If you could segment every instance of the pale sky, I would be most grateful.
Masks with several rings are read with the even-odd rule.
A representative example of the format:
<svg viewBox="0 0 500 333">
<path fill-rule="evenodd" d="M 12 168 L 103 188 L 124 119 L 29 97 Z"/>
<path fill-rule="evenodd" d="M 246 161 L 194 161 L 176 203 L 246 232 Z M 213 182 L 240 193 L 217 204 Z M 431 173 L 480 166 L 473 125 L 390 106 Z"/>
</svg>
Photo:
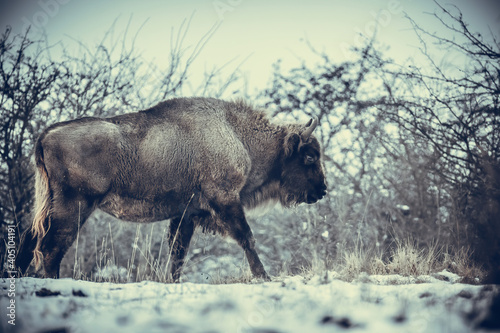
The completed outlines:
<svg viewBox="0 0 500 333">
<path fill-rule="evenodd" d="M 77 47 L 73 39 L 79 40 L 91 46 L 99 42 L 116 18 L 116 32 L 124 30 L 132 14 L 130 30 L 132 35 L 144 24 L 138 36 L 137 45 L 145 59 L 154 61 L 160 67 L 167 65 L 171 30 L 179 28 L 183 21 L 194 15 L 184 46 L 194 45 L 214 24 L 221 23 L 193 66 L 193 73 L 200 73 L 206 68 L 219 67 L 234 59 L 227 70 L 232 70 L 242 61 L 241 71 L 246 75 L 251 93 L 265 89 L 272 71 L 272 64 L 281 58 L 284 69 L 299 65 L 302 59 L 310 63 L 318 60 L 308 49 L 304 40 L 308 40 L 316 49 L 327 52 L 332 59 L 343 61 L 349 55 L 344 51 L 350 46 L 359 43 L 359 32 L 370 33 L 379 18 L 378 39 L 390 48 L 387 54 L 401 61 L 418 53 L 418 43 L 408 21 L 404 16 L 405 12 L 420 24 L 432 31 L 439 31 L 440 25 L 428 13 L 436 12 L 436 4 L 430 0 L 359 0 L 355 1 L 323 0 L 296 1 L 232 0 L 209 0 L 171 1 L 149 0 L 136 1 L 60 0 L 8 1 L 0 0 L 0 26 L 3 32 L 6 25 L 11 25 L 17 33 L 30 24 L 38 31 L 45 31 L 51 44 L 61 40 L 69 47 Z M 460 8 L 471 28 L 487 34 L 489 30 L 500 37 L 500 0 L 457 0 L 452 2 Z M 450 2 L 440 1 L 443 6 L 450 6 Z"/>
</svg>

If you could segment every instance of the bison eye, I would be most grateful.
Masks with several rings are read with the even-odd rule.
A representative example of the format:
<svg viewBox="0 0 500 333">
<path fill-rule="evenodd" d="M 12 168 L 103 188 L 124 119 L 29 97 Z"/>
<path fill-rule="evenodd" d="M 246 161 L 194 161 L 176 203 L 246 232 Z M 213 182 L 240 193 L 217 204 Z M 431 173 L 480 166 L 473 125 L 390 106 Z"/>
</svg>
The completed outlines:
<svg viewBox="0 0 500 333">
<path fill-rule="evenodd" d="M 313 164 L 316 160 L 316 158 L 312 155 L 306 154 L 305 157 L 305 164 Z"/>
</svg>

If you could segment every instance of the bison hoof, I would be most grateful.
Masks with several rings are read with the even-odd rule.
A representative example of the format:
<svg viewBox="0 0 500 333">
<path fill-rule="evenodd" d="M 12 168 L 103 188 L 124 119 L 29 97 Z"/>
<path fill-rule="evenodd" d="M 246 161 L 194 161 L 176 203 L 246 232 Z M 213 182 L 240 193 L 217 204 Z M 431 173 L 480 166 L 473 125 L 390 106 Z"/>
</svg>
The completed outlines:
<svg viewBox="0 0 500 333">
<path fill-rule="evenodd" d="M 255 280 L 257 282 L 270 282 L 271 280 L 270 276 L 265 272 L 262 273 L 257 275 L 254 275 L 253 279 L 251 280 Z"/>
</svg>

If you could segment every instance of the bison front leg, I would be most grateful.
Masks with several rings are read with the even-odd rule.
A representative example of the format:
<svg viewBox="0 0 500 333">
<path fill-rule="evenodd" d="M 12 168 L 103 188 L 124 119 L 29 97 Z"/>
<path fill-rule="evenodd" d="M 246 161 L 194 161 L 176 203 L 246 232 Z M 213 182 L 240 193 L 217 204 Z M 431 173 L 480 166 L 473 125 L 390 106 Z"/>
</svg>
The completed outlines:
<svg viewBox="0 0 500 333">
<path fill-rule="evenodd" d="M 176 218 L 171 220 L 170 224 L 169 233 L 170 260 L 171 264 L 170 271 L 171 276 L 174 282 L 179 282 L 180 277 L 186 254 L 187 254 L 190 242 L 194 232 L 194 224 L 189 218 L 185 217 L 184 219 Z"/>
<path fill-rule="evenodd" d="M 260 260 L 255 249 L 255 240 L 252 232 L 246 220 L 244 213 L 243 208 L 239 202 L 234 202 L 223 206 L 213 205 L 215 210 L 224 226 L 224 228 L 231 237 L 236 240 L 239 245 L 243 248 L 252 273 L 255 278 L 261 278 L 268 281 L 271 279 L 265 270 L 263 265 Z"/>
</svg>

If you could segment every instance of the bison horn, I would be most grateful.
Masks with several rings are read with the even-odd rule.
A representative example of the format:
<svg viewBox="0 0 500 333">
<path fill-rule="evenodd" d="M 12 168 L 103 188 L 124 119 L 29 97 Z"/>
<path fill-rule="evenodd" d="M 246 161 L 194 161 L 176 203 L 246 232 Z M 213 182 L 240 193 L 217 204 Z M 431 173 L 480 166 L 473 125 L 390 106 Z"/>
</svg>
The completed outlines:
<svg viewBox="0 0 500 333">
<path fill-rule="evenodd" d="M 306 128 L 302 134 L 302 137 L 304 141 L 307 141 L 314 130 L 317 127 L 318 123 L 318 119 L 317 117 L 313 117 L 305 126 Z"/>
</svg>

